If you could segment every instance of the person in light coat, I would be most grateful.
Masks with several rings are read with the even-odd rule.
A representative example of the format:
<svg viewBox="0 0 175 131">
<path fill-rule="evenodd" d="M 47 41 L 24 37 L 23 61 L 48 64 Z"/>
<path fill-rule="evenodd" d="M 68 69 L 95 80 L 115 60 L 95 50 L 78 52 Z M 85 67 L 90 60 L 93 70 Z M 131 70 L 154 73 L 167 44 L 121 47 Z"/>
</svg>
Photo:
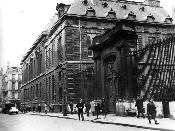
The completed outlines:
<svg viewBox="0 0 175 131">
<path fill-rule="evenodd" d="M 91 102 L 90 103 L 90 109 L 93 116 L 95 116 L 95 102 L 93 101 Z"/>
</svg>

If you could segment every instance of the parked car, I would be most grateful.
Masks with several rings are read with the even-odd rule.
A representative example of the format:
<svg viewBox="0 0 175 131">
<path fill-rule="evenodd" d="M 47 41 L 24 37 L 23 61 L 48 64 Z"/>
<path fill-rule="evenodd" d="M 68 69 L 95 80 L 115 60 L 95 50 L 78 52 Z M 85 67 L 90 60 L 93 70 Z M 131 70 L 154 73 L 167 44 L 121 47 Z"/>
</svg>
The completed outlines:
<svg viewBox="0 0 175 131">
<path fill-rule="evenodd" d="M 13 114 L 14 113 L 18 114 L 19 110 L 15 107 L 11 107 L 9 111 L 9 114 Z"/>
<path fill-rule="evenodd" d="M 11 103 L 6 103 L 2 105 L 2 113 L 7 113 L 8 114 L 10 109 L 12 108 L 10 107 L 15 107 L 15 104 Z"/>
</svg>

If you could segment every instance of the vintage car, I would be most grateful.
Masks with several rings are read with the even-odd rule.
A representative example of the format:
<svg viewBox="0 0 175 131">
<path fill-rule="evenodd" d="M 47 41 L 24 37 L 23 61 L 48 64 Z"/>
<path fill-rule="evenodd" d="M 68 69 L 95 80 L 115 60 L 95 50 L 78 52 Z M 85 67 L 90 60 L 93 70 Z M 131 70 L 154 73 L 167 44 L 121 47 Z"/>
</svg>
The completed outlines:
<svg viewBox="0 0 175 131">
<path fill-rule="evenodd" d="M 12 113 L 18 114 L 19 110 L 15 107 L 11 107 L 9 111 L 9 114 L 14 114 Z"/>
</svg>

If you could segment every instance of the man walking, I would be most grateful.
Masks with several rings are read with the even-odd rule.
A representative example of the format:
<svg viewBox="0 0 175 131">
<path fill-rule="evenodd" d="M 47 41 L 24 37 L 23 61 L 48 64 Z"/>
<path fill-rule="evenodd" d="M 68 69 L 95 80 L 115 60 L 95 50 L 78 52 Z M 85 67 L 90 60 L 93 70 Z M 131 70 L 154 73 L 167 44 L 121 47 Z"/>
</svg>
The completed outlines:
<svg viewBox="0 0 175 131">
<path fill-rule="evenodd" d="M 140 97 L 138 96 L 136 100 L 136 102 L 135 106 L 136 106 L 138 111 L 137 118 L 141 117 L 140 116 L 140 113 L 144 119 L 145 117 L 143 113 L 144 110 L 143 105 L 143 99 L 140 95 Z"/>
<path fill-rule="evenodd" d="M 101 110 L 100 103 L 97 101 L 96 100 L 95 106 L 95 110 L 97 118 L 95 119 L 99 119 L 100 111 Z"/>
<path fill-rule="evenodd" d="M 41 105 L 39 103 L 38 108 L 38 112 L 41 113 Z"/>
<path fill-rule="evenodd" d="M 45 114 L 47 114 L 47 104 L 45 102 L 44 106 Z"/>
<path fill-rule="evenodd" d="M 153 101 L 153 99 L 150 99 L 148 104 L 147 105 L 147 111 L 149 123 L 150 125 L 151 123 L 152 118 L 155 122 L 155 124 L 160 124 L 156 121 L 158 120 L 155 120 L 156 116 L 156 107 Z"/>
<path fill-rule="evenodd" d="M 83 110 L 84 106 L 84 102 L 83 104 L 82 99 L 80 99 L 80 101 L 76 106 L 78 109 L 78 116 L 80 121 L 80 116 L 82 119 L 82 121 L 84 121 Z"/>
<path fill-rule="evenodd" d="M 87 116 L 89 117 L 89 111 L 91 107 L 90 103 L 87 101 L 86 100 L 86 104 L 85 104 Z"/>
<path fill-rule="evenodd" d="M 102 98 L 101 109 L 102 109 L 102 113 L 104 116 L 104 118 L 106 118 L 107 112 L 107 107 L 106 102 L 104 98 Z"/>
</svg>

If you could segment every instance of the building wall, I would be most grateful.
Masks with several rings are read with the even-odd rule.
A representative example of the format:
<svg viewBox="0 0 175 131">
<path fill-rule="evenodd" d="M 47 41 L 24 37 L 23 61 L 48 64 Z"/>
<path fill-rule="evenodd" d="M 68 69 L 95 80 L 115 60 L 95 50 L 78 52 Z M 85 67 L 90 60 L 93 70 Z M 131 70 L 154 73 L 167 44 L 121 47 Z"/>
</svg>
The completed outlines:
<svg viewBox="0 0 175 131">
<path fill-rule="evenodd" d="M 58 19 L 54 24 L 51 20 L 51 28 L 46 29 L 45 33 L 42 33 L 31 48 L 22 61 L 23 69 L 24 72 L 23 77 L 23 85 L 21 89 L 22 94 L 21 95 L 23 102 L 32 103 L 36 101 L 36 98 L 39 103 L 45 103 L 49 104 L 53 103 L 57 104 L 62 102 L 63 97 L 66 93 L 68 103 L 71 100 L 78 101 L 78 98 L 83 97 L 83 99 L 91 99 L 100 98 L 101 96 L 99 92 L 97 93 L 96 87 L 100 90 L 102 84 L 96 85 L 96 80 L 92 78 L 94 78 L 96 73 L 100 73 L 102 71 L 100 69 L 96 70 L 89 78 L 88 71 L 91 67 L 98 69 L 97 68 L 103 64 L 98 61 L 98 65 L 94 67 L 94 63 L 92 57 L 92 52 L 87 49 L 92 44 L 92 40 L 96 35 L 100 35 L 109 29 L 115 26 L 119 18 L 115 18 L 115 13 L 111 8 L 112 15 L 109 10 L 107 12 L 108 7 L 103 7 L 99 4 L 92 6 L 100 6 L 108 15 L 103 14 L 97 10 L 94 12 L 93 8 L 89 8 L 86 4 L 83 4 L 81 0 L 79 3 L 88 11 L 84 12 L 77 12 L 81 14 L 74 15 L 69 12 L 74 12 L 73 6 L 76 6 L 73 4 L 71 9 L 67 12 L 66 12 L 69 8 L 70 5 L 59 4 L 57 8 L 58 14 L 57 13 Z M 150 26 L 149 28 L 145 28 L 142 24 L 138 24 L 136 27 L 140 41 L 138 41 L 139 44 L 137 48 L 142 48 L 148 43 L 147 41 L 149 36 L 153 36 L 159 37 L 160 30 L 158 34 L 159 27 Z M 149 19 L 147 25 L 151 25 L 151 23 L 155 20 Z M 129 11 L 121 6 L 122 12 L 126 11 L 125 13 Z M 132 6 L 136 6 L 138 3 L 131 2 Z M 35 92 L 41 92 L 41 95 L 39 95 Z M 89 94 L 95 94 L 91 96 L 86 96 Z M 118 2 L 119 5 L 124 4 L 119 2 Z M 42 84 L 41 88 L 39 87 L 40 83 Z M 109 3 L 110 5 L 115 4 L 113 3 Z M 161 30 L 164 30 L 163 26 Z M 167 27 L 165 30 L 168 31 Z M 140 11 L 140 6 L 138 10 Z M 160 7 L 156 7 L 157 9 Z M 89 89 L 87 92 L 87 88 Z"/>
<path fill-rule="evenodd" d="M 20 100 L 19 95 L 20 91 L 20 87 L 22 83 L 22 75 L 21 68 L 17 67 L 8 67 L 6 72 L 3 77 L 4 77 L 3 80 L 3 102 L 9 102 L 18 103 Z"/>
</svg>

